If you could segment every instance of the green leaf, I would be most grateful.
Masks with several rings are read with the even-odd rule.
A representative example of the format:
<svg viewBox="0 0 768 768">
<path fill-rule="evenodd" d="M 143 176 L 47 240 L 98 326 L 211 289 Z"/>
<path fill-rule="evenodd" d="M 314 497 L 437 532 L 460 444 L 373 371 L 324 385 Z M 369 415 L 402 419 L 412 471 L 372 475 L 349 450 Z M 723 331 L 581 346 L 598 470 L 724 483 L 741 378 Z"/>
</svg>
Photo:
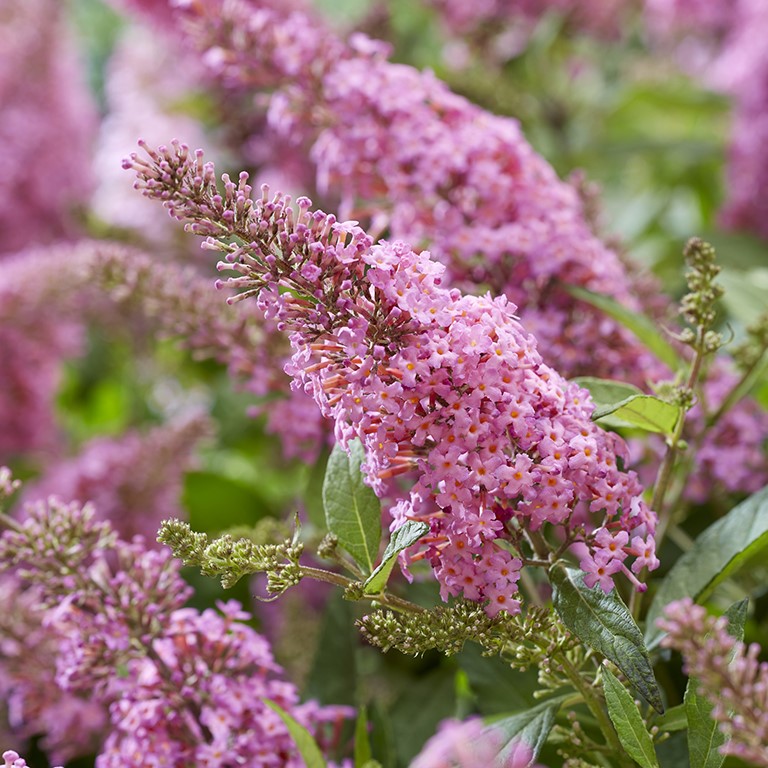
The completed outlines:
<svg viewBox="0 0 768 768">
<path fill-rule="evenodd" d="M 305 488 L 302 494 L 302 498 L 309 522 L 316 527 L 318 531 L 325 532 L 327 528 L 322 492 L 328 457 L 328 452 L 324 450 L 320 457 L 309 470 Z"/>
<path fill-rule="evenodd" d="M 629 756 L 644 768 L 659 768 L 659 766 L 652 739 L 646 728 L 640 713 L 631 695 L 616 677 L 604 666 L 603 671 L 603 686 L 609 715 L 618 735 L 620 741 Z"/>
<path fill-rule="evenodd" d="M 691 678 L 685 691 L 684 702 L 688 725 L 688 744 L 691 764 L 699 768 L 721 768 L 725 758 L 720 752 L 720 747 L 726 743 L 727 738 L 719 729 L 718 725 L 711 715 L 714 707 L 707 698 L 698 694 L 699 684 L 697 679 Z M 743 639 L 748 603 L 746 599 L 733 605 L 726 613 L 729 619 L 728 632 L 739 641 Z"/>
<path fill-rule="evenodd" d="M 574 378 L 574 382 L 589 390 L 596 407 L 592 420 L 600 420 L 603 425 L 612 427 L 641 428 L 647 431 L 659 432 L 668 434 L 673 431 L 681 414 L 679 407 L 644 393 L 632 384 L 612 380 L 589 377 Z"/>
<path fill-rule="evenodd" d="M 355 768 L 362 768 L 372 760 L 372 754 L 368 728 L 368 720 L 366 707 L 362 706 L 359 710 L 355 728 L 354 757 L 354 764 Z"/>
<path fill-rule="evenodd" d="M 657 358 L 668 366 L 674 373 L 682 363 L 676 350 L 662 335 L 651 320 L 645 316 L 628 309 L 614 299 L 602 294 L 596 293 L 575 285 L 566 285 L 565 289 L 574 297 L 592 305 L 617 321 L 633 333 Z"/>
<path fill-rule="evenodd" d="M 647 431 L 668 434 L 673 432 L 682 413 L 679 406 L 662 400 L 654 396 L 641 394 L 631 396 L 619 402 L 596 409 L 592 417 L 593 421 L 600 421 L 610 426 L 617 427 L 639 428 Z"/>
<path fill-rule="evenodd" d="M 426 523 L 409 520 L 393 532 L 379 564 L 364 583 L 364 593 L 368 595 L 381 594 L 388 580 L 390 574 L 396 562 L 396 558 L 401 551 L 414 544 L 429 531 L 429 527 Z"/>
<path fill-rule="evenodd" d="M 724 615 L 728 618 L 728 623 L 727 630 L 730 635 L 740 641 L 744 640 L 743 639 L 749 604 L 749 599 L 746 598 L 731 605 Z"/>
<path fill-rule="evenodd" d="M 370 487 L 364 483 L 360 467 L 365 458 L 363 445 L 358 439 L 349 444 L 349 454 L 338 444 L 329 457 L 323 488 L 323 500 L 328 530 L 338 537 L 339 543 L 368 574 L 372 571 L 377 558 L 381 534 L 381 519 L 380 502 Z"/>
<path fill-rule="evenodd" d="M 656 627 L 656 622 L 668 604 L 685 597 L 690 597 L 696 601 L 702 601 L 722 582 L 752 557 L 768 547 L 768 485 L 732 509 L 729 513 L 705 530 L 696 540 L 693 547 L 679 558 L 662 582 L 649 609 L 645 636 L 648 647 L 655 647 L 664 635 L 663 631 Z"/>
<path fill-rule="evenodd" d="M 386 709 L 374 699 L 370 704 L 370 720 L 373 731 L 369 734 L 372 750 L 383 768 L 396 768 L 397 761 L 396 748 L 396 740 L 393 728 Z"/>
<path fill-rule="evenodd" d="M 656 752 L 661 768 L 689 768 L 690 764 L 685 730 L 672 734 L 669 738 L 656 744 Z"/>
<path fill-rule="evenodd" d="M 319 747 L 310 732 L 277 704 L 265 697 L 263 700 L 266 705 L 278 714 L 285 724 L 307 768 L 327 768 L 325 760 Z"/>
<path fill-rule="evenodd" d="M 726 741 L 726 736 L 720 732 L 717 724 L 711 717 L 713 706 L 706 697 L 698 694 L 699 685 L 697 680 L 690 679 L 685 692 L 684 701 L 688 725 L 688 747 L 691 763 L 698 768 L 721 768 L 725 758 L 718 750 Z"/>
<path fill-rule="evenodd" d="M 484 730 L 484 734 L 493 733 L 500 741 L 500 749 L 493 764 L 497 768 L 510 764 L 517 742 L 524 741 L 533 752 L 531 760 L 536 758 L 544 745 L 554 724 L 557 712 L 564 698 L 559 697 L 513 715 L 494 721 Z"/>
<path fill-rule="evenodd" d="M 591 377 L 578 377 L 572 380 L 582 387 L 588 390 L 597 409 L 617 404 L 635 395 L 644 394 L 639 388 L 629 383 L 614 380 Z"/>
<path fill-rule="evenodd" d="M 664 710 L 659 690 L 641 632 L 627 608 L 615 590 L 606 595 L 599 585 L 591 589 L 585 585 L 582 571 L 557 564 L 549 573 L 553 588 L 553 604 L 562 621 L 578 638 L 610 660 L 620 669 L 642 697 L 661 714 Z"/>
</svg>

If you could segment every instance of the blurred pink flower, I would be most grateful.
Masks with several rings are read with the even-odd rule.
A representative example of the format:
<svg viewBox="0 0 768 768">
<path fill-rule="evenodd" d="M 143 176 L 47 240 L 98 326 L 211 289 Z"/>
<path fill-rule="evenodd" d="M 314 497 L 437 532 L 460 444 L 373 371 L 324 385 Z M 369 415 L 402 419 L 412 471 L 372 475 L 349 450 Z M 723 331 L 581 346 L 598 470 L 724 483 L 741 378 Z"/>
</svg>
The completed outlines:
<svg viewBox="0 0 768 768">
<path fill-rule="evenodd" d="M 66 5 L 48 0 L 5 0 L 0 17 L 0 103 L 2 107 L 0 126 L 0 144 L 3 148 L 3 169 L 0 175 L 0 255 L 39 243 L 48 243 L 78 235 L 77 209 L 86 206 L 93 186 L 90 158 L 96 127 L 96 110 L 87 88 L 65 17 Z"/>
<path fill-rule="evenodd" d="M 201 439 L 210 433 L 211 425 L 207 418 L 199 416 L 157 427 L 143 435 L 136 432 L 129 432 L 117 438 L 96 438 L 85 445 L 77 457 L 59 462 L 48 468 L 40 480 L 25 487 L 23 502 L 42 500 L 52 495 L 95 504 L 99 519 L 108 520 L 125 540 L 141 534 L 148 542 L 154 542 L 161 521 L 170 517 L 184 517 L 180 505 L 183 474 L 192 462 L 194 450 Z"/>
<path fill-rule="evenodd" d="M 429 739 L 420 752 L 410 764 L 410 768 L 491 768 L 495 766 L 506 768 L 545 768 L 538 764 L 533 764 L 533 753 L 529 745 L 520 740 L 507 743 L 500 732 L 492 726 L 485 726 L 480 718 L 471 718 L 465 721 L 445 720 L 439 725 L 437 733 Z"/>
</svg>

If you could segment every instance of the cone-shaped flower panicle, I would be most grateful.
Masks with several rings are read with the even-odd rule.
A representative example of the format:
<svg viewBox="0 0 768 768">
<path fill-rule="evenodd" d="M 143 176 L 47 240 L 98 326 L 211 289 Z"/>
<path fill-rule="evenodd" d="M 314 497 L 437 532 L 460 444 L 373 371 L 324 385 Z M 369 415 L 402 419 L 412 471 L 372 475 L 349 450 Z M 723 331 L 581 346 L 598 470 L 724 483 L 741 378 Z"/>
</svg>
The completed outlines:
<svg viewBox="0 0 768 768">
<path fill-rule="evenodd" d="M 522 560 L 494 543 L 497 539 L 519 544 L 521 531 L 537 533 L 546 523 L 555 528 L 562 542 L 586 540 L 590 546 L 583 564 L 606 591 L 613 586 L 609 576 L 621 570 L 641 587 L 625 561 L 634 557 L 633 570 L 657 565 L 653 552 L 654 515 L 645 505 L 636 475 L 619 468 L 627 458 L 624 442 L 590 422 L 594 407 L 586 391 L 569 382 L 542 361 L 533 338 L 523 330 L 508 299 L 470 296 L 442 286 L 446 267 L 402 242 L 375 244 L 355 222 L 337 222 L 334 216 L 312 210 L 309 199 L 299 198 L 296 211 L 287 199 L 267 192 L 254 201 L 244 173 L 237 184 L 224 176 L 224 195 L 217 192 L 213 167 L 178 143 L 126 161 L 138 174 L 137 188 L 160 200 L 193 231 L 210 236 L 206 246 L 228 254 L 220 268 L 240 273 L 227 282 L 242 291 L 232 301 L 254 296 L 264 313 L 290 335 L 294 354 L 288 371 L 335 424 L 336 437 L 344 444 L 356 436 L 365 443 L 367 481 L 383 496 L 392 477 L 416 472 L 410 495 L 391 510 L 394 527 L 411 518 L 428 521 L 432 531 L 421 554 L 429 560 L 441 584 L 443 596 L 460 595 L 488 603 L 489 612 L 519 610 L 516 585 Z"/>
</svg>

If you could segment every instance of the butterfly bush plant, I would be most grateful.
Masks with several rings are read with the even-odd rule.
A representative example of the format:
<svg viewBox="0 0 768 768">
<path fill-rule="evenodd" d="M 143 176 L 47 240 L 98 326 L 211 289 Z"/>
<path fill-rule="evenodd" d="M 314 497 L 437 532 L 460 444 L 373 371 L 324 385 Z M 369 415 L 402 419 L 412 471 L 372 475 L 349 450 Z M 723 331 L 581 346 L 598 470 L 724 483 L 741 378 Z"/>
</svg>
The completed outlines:
<svg viewBox="0 0 768 768">
<path fill-rule="evenodd" d="M 766 121 L 758 82 L 724 74 L 738 40 L 762 77 L 757 28 L 768 21 L 758 0 L 726 3 L 479 3 L 359 4 L 358 15 L 330 20 L 301 0 L 87 0 L 61 5 L 12 0 L 0 14 L 0 42 L 29 61 L 29 89 L 15 87 L 10 58 L 0 49 L 0 93 L 7 95 L 8 160 L 7 239 L 0 239 L 0 735 L 4 765 L 308 768 L 647 768 L 768 766 L 768 684 L 765 551 L 768 546 L 768 301 L 759 203 L 745 192 L 760 182 L 762 148 L 748 167 L 745 117 Z M 700 207 L 650 205 L 622 243 L 604 229 L 612 214 L 576 163 L 603 179 L 618 202 L 632 209 L 631 173 L 614 185 L 602 145 L 591 156 L 579 111 L 612 110 L 594 94 L 611 93 L 618 134 L 625 104 L 651 105 L 644 121 L 664 139 L 653 80 L 659 60 L 690 78 L 680 92 L 697 109 L 711 97 L 723 116 L 729 106 L 706 86 L 732 94 L 736 116 L 722 223 L 710 198 L 718 180 L 648 170 L 658 200 L 685 185 Z M 99 34 L 83 37 L 103 115 L 100 129 L 82 77 L 71 19 L 84 31 L 99 18 L 114 47 L 106 53 Z M 182 140 L 186 132 L 224 160 L 225 174 Z M 36 93 L 45 91 L 61 120 L 42 119 Z M 37 195 L 39 175 L 62 180 L 55 195 Z M 647 256 L 665 238 L 683 259 Z M 482 70 L 499 90 L 492 104 L 475 75 Z M 57 45 L 24 45 L 42 29 Z M 33 158 L 41 167 L 30 186 L 22 181 Z M 438 74 L 410 66 L 428 55 Z M 434 43 L 413 46 L 414 28 Z"/>
</svg>

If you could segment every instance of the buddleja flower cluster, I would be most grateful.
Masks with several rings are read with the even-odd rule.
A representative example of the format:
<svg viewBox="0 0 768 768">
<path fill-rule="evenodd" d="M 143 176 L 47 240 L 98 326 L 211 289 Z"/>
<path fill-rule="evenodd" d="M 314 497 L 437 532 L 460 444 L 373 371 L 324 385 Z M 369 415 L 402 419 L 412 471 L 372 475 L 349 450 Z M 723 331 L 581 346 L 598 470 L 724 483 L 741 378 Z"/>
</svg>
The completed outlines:
<svg viewBox="0 0 768 768">
<path fill-rule="evenodd" d="M 591 233 L 576 189 L 558 179 L 552 167 L 528 144 L 516 120 L 489 113 L 451 91 L 434 75 L 388 61 L 389 45 L 356 33 L 346 42 L 303 7 L 288 9 L 270 0 L 225 5 L 209 0 L 180 7 L 178 23 L 187 42 L 198 50 L 212 80 L 241 94 L 275 89 L 269 98 L 268 118 L 271 130 L 300 147 L 310 146 L 309 156 L 316 166 L 316 185 L 322 193 L 341 197 L 342 214 L 387 227 L 392 237 L 429 246 L 434 257 L 448 266 L 445 279 L 467 291 L 487 290 L 506 295 L 525 312 L 529 329 L 561 363 L 567 376 L 585 374 L 624 378 L 629 370 L 640 384 L 660 370 L 651 357 L 622 326 L 562 290 L 562 282 L 609 294 L 630 307 L 640 308 L 620 258 Z M 601 354 L 587 361 L 578 349 L 585 334 L 595 339 Z"/>
<path fill-rule="evenodd" d="M 567 285 L 607 295 L 625 306 L 671 324 L 672 305 L 656 285 L 649 288 L 594 234 L 583 198 L 573 186 L 559 180 L 552 167 L 527 142 L 516 119 L 491 114 L 454 93 L 432 74 L 389 61 L 389 45 L 355 33 L 345 41 L 299 0 L 288 4 L 265 0 L 223 4 L 215 0 L 181 4 L 170 17 L 162 8 L 162 21 L 178 44 L 195 52 L 213 89 L 242 106 L 236 122 L 247 133 L 258 111 L 258 133 L 248 135 L 247 146 L 269 147 L 280 159 L 280 168 L 270 168 L 270 178 L 300 189 L 310 188 L 312 175 L 319 192 L 341 201 L 342 214 L 371 224 L 371 228 L 426 248 L 447 267 L 442 283 L 472 294 L 490 290 L 516 304 L 546 357 L 555 361 L 565 377 L 588 375 L 629 381 L 642 388 L 672 375 L 623 325 L 568 293 Z M 686 498 L 699 501 L 716 486 L 731 491 L 755 491 L 768 480 L 762 437 L 768 427 L 765 411 L 746 399 L 711 423 L 707 413 L 719 412 L 737 378 L 717 361 L 686 427 L 686 439 L 706 453 L 707 463 L 699 463 L 685 491 Z M 593 31 L 614 29 L 616 6 L 628 11 L 626 2 L 578 3 L 555 0 L 545 3 L 473 3 L 462 11 L 494 28 L 526 18 L 537 19 L 548 9 L 565 13 L 575 26 Z M 279 404 L 270 421 L 292 451 L 310 457 L 311 436 L 321 437 L 324 427 L 305 401 L 298 398 Z M 286 426 L 301 422 L 308 432 L 297 440 Z M 300 411 L 301 419 L 281 419 L 289 407 Z M 275 138 L 293 145 L 289 152 L 276 146 Z M 594 342 L 585 355 L 584 338 Z M 270 130 L 264 131 L 263 110 Z"/>
<path fill-rule="evenodd" d="M 594 408 L 586 391 L 566 380 L 544 363 L 506 298 L 476 297 L 442 287 L 445 267 L 401 242 L 373 244 L 371 238 L 353 222 L 338 222 L 300 197 L 296 212 L 285 197 L 270 198 L 266 186 L 260 200 L 253 201 L 245 173 L 236 184 L 224 175 L 224 195 L 217 191 L 213 166 L 178 143 L 126 161 L 138 174 L 137 188 L 164 202 L 174 217 L 187 221 L 189 230 L 208 237 L 207 246 L 228 253 L 220 267 L 241 273 L 227 283 L 242 290 L 237 299 L 255 296 L 263 312 L 289 334 L 294 351 L 289 372 L 335 424 L 336 438 L 344 445 L 357 436 L 366 446 L 366 477 L 379 496 L 387 495 L 395 476 L 414 475 L 411 492 L 391 509 L 393 528 L 412 518 L 427 521 L 431 530 L 422 554 L 430 563 L 440 583 L 442 596 L 457 595 L 488 603 L 488 613 L 519 611 L 516 585 L 523 562 L 522 537 L 532 537 L 535 554 L 544 559 L 558 545 L 563 552 L 573 541 L 587 541 L 590 550 L 581 563 L 591 581 L 610 591 L 613 575 L 622 570 L 640 588 L 636 573 L 656 566 L 653 537 L 656 517 L 643 502 L 637 477 L 618 466 L 628 458 L 621 438 L 602 431 L 589 420 Z M 498 539 L 513 543 L 519 556 L 494 544 Z M 540 536 L 544 526 L 556 537 L 549 547 Z"/>
<path fill-rule="evenodd" d="M 333 730 L 348 713 L 345 708 L 320 708 L 312 703 L 299 705 L 296 688 L 283 680 L 266 641 L 245 623 L 250 617 L 233 601 L 204 611 L 183 607 L 191 592 L 168 553 L 147 550 L 138 536 L 130 543 L 119 540 L 108 523 L 97 521 L 91 505 L 65 504 L 54 498 L 27 507 L 28 519 L 5 532 L 0 539 L 0 562 L 30 593 L 45 613 L 42 624 L 50 631 L 56 648 L 55 681 L 62 691 L 87 693 L 92 704 L 98 704 L 108 711 L 106 734 L 97 762 L 98 768 L 119 768 L 151 761 L 159 765 L 204 765 L 299 766 L 303 764 L 280 717 L 263 702 L 264 697 L 273 701 L 313 731 L 327 748 L 331 746 L 321 732 L 325 723 Z"/>
<path fill-rule="evenodd" d="M 664 617 L 657 624 L 668 633 L 662 644 L 678 651 L 683 655 L 685 673 L 698 681 L 700 693 L 707 697 L 713 706 L 711 716 L 729 739 L 721 749 L 722 754 L 735 755 L 757 766 L 768 766 L 766 747 L 768 743 L 768 663 L 759 661 L 761 649 L 756 643 L 746 646 L 727 633 L 727 617 L 716 618 L 708 615 L 704 607 L 695 604 L 689 597 L 667 606 Z"/>
<path fill-rule="evenodd" d="M 0 199 L 4 200 L 0 214 L 0 256 L 31 245 L 55 242 L 74 235 L 78 230 L 74 209 L 85 205 L 92 190 L 93 179 L 89 169 L 89 154 L 97 129 L 97 110 L 91 101 L 84 74 L 80 67 L 73 37 L 65 22 L 65 6 L 46 0 L 5 0 L 0 21 L 0 101 L 3 106 L 3 119 L 0 125 L 0 141 L 8 154 L 0 181 Z"/>
<path fill-rule="evenodd" d="M 0 581 L 0 634 L 3 640 L 0 658 L 0 699 L 4 704 L 4 716 L 11 733 L 0 727 L 0 739 L 4 744 L 19 747 L 37 737 L 37 744 L 49 757 L 51 762 L 64 764 L 79 755 L 95 753 L 103 740 L 108 718 L 105 706 L 80 692 L 62 689 L 57 683 L 55 662 L 58 652 L 58 635 L 45 623 L 46 611 L 39 606 L 35 590 L 27 589 L 16 577 L 6 575 Z"/>
</svg>

